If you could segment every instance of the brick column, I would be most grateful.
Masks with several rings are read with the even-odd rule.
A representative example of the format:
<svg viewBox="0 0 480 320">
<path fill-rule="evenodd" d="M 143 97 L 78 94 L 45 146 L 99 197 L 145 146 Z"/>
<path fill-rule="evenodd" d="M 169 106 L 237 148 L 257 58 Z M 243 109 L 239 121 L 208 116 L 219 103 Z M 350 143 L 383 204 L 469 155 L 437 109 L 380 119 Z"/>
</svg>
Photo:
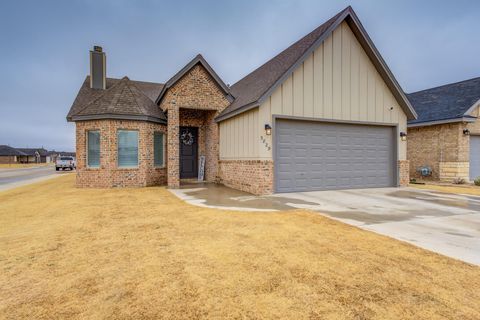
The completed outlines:
<svg viewBox="0 0 480 320">
<path fill-rule="evenodd" d="M 217 180 L 218 174 L 219 148 L 219 132 L 218 125 L 214 119 L 217 113 L 212 111 L 206 111 L 205 121 L 206 133 L 207 138 L 206 141 L 206 154 L 205 173 L 205 177 L 206 181 L 213 182 Z"/>
<path fill-rule="evenodd" d="M 168 160 L 167 167 L 167 183 L 169 188 L 180 188 L 179 161 L 179 109 L 176 105 L 171 105 L 168 109 L 168 118 L 167 149 Z"/>
<path fill-rule="evenodd" d="M 398 184 L 403 187 L 406 186 L 408 186 L 410 178 L 409 175 L 409 160 L 398 160 L 398 169 L 399 179 Z"/>
</svg>

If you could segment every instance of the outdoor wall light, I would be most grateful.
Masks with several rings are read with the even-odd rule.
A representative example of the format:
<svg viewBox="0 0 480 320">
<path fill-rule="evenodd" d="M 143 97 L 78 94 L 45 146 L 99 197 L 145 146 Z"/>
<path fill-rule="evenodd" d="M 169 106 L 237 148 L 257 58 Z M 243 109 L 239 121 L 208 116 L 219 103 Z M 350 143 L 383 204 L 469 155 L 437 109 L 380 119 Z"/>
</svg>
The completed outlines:
<svg viewBox="0 0 480 320">
<path fill-rule="evenodd" d="M 267 135 L 271 135 L 272 128 L 271 127 L 269 124 L 265 124 L 265 134 Z"/>
<path fill-rule="evenodd" d="M 401 141 L 406 141 L 407 139 L 407 134 L 404 132 L 400 132 L 400 135 Z"/>
<path fill-rule="evenodd" d="M 463 129 L 463 134 L 467 136 L 471 134 L 470 133 L 469 129 Z"/>
</svg>

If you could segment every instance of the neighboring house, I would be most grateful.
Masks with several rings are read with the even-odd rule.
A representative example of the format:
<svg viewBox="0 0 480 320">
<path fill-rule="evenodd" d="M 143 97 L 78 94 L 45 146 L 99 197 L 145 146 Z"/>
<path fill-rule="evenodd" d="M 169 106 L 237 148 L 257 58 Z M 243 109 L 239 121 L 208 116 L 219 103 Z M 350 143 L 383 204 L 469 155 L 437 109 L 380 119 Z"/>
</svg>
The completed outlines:
<svg viewBox="0 0 480 320">
<path fill-rule="evenodd" d="M 46 163 L 47 154 L 48 152 L 46 149 L 42 148 L 17 148 L 15 149 L 19 151 L 24 154 L 19 156 L 18 157 L 18 162 L 23 163 Z"/>
<path fill-rule="evenodd" d="M 26 155 L 22 152 L 14 148 L 7 145 L 0 145 L 0 164 L 8 164 L 17 163 L 19 162 L 19 158 L 20 156 L 24 156 Z"/>
<path fill-rule="evenodd" d="M 91 74 L 84 82 L 67 116 L 67 120 L 76 122 L 77 186 L 85 187 L 143 186 L 165 184 L 172 188 L 179 188 L 181 179 L 197 179 L 201 160 L 205 159 L 205 181 L 214 181 L 255 194 L 278 192 L 396 186 L 407 184 L 409 178 L 405 136 L 407 128 L 407 119 L 414 120 L 416 115 L 405 95 L 364 29 L 352 8 L 348 7 L 232 86 L 227 86 L 200 54 L 164 84 L 134 81 L 126 77 L 119 79 L 106 78 L 106 57 L 100 46 L 90 52 Z"/>
<path fill-rule="evenodd" d="M 480 114 L 480 77 L 460 82 L 449 84 L 409 94 L 408 97 L 418 114 L 418 118 L 408 122 L 408 158 L 410 162 L 410 173 L 412 178 L 427 178 L 445 181 L 451 181 L 456 178 L 462 178 L 466 180 L 472 180 L 480 176 L 480 122 L 478 118 Z M 424 177 L 421 173 L 421 168 L 431 168 L 431 175 Z"/>
</svg>

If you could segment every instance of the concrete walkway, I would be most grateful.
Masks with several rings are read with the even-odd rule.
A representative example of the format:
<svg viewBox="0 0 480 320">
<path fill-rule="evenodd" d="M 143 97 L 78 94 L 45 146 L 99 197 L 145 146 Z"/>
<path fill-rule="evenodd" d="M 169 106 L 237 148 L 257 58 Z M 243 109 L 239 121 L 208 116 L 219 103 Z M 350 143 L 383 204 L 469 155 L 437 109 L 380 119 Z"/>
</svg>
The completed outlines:
<svg viewBox="0 0 480 320">
<path fill-rule="evenodd" d="M 246 193 L 214 184 L 202 184 L 198 185 L 185 186 L 181 189 L 171 191 L 178 196 L 191 204 L 222 209 L 252 211 L 286 210 L 296 208 L 313 210 L 337 220 L 404 241 L 408 242 L 423 248 L 474 264 L 480 265 L 480 197 L 464 195 L 450 194 L 411 188 L 389 188 L 291 193 L 257 197 Z"/>
</svg>

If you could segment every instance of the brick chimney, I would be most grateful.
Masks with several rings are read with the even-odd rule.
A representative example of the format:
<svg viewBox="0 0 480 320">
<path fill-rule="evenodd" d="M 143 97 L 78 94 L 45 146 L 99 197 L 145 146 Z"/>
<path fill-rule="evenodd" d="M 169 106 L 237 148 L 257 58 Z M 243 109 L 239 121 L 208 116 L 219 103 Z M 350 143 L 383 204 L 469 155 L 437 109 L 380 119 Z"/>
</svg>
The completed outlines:
<svg viewBox="0 0 480 320">
<path fill-rule="evenodd" d="M 90 87 L 94 89 L 106 89 L 106 56 L 102 49 L 102 47 L 98 46 L 94 46 L 90 53 Z"/>
</svg>

